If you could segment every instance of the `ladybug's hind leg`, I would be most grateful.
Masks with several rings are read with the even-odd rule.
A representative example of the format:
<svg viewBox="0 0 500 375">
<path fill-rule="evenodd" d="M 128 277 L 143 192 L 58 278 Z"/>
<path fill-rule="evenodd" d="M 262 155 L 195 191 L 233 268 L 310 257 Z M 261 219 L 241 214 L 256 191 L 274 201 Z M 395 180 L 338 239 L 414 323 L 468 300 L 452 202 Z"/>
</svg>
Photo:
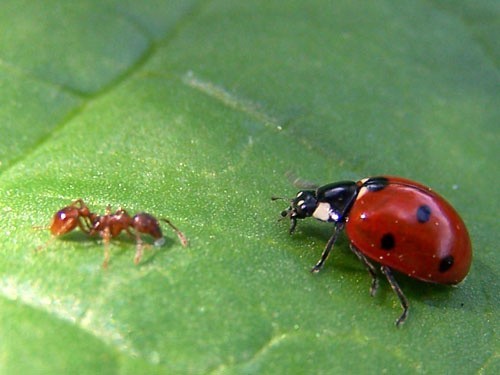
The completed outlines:
<svg viewBox="0 0 500 375">
<path fill-rule="evenodd" d="M 391 287 L 398 297 L 400 301 L 403 312 L 400 317 L 396 321 L 396 325 L 398 327 L 404 323 L 407 318 L 409 309 L 409 304 L 400 287 L 393 276 L 392 271 L 389 267 L 385 266 L 381 266 L 381 271 L 386 277 Z"/>
<path fill-rule="evenodd" d="M 351 250 L 365 266 L 372 278 L 372 281 L 370 289 L 370 293 L 372 297 L 375 295 L 378 288 L 378 279 L 375 266 L 365 257 L 363 253 L 358 250 L 353 244 L 350 244 L 350 248 Z"/>
</svg>

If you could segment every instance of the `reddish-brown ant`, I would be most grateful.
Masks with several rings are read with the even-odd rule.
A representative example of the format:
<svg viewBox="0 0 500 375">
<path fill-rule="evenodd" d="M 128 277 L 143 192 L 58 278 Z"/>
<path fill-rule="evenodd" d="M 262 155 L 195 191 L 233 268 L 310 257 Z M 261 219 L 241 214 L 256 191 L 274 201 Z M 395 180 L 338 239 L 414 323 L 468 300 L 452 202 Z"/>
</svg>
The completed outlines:
<svg viewBox="0 0 500 375">
<path fill-rule="evenodd" d="M 115 213 L 111 213 L 111 208 L 108 206 L 104 215 L 99 215 L 91 212 L 82 199 L 78 199 L 60 210 L 54 216 L 50 228 L 52 235 L 59 236 L 67 233 L 78 227 L 84 232 L 90 235 L 94 235 L 99 234 L 103 239 L 105 247 L 105 256 L 102 267 L 106 268 L 109 261 L 109 243 L 112 237 L 116 237 L 123 231 L 136 238 L 136 253 L 134 259 L 135 265 L 140 262 L 143 252 L 143 243 L 140 235 L 145 234 L 150 235 L 154 240 L 154 246 L 162 246 L 165 242 L 158 220 L 148 213 L 141 213 L 131 216 L 122 208 L 118 209 Z M 167 219 L 162 218 L 161 220 L 168 224 L 176 233 L 183 246 L 187 246 L 187 240 L 183 233 L 178 229 Z"/>
</svg>

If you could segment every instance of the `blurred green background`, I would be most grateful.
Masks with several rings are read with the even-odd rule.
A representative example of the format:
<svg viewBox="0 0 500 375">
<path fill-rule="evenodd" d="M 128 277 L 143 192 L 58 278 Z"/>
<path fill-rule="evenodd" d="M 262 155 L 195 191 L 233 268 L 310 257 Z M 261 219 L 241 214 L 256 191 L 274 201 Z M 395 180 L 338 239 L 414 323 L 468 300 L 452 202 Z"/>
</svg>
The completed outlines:
<svg viewBox="0 0 500 375">
<path fill-rule="evenodd" d="M 2 0 L 0 7 L 0 373 L 198 374 L 455 373 L 498 374 L 500 370 L 498 337 L 499 317 L 498 195 L 500 7 L 497 1 L 256 1 L 118 1 Z M 276 221 L 286 203 L 269 201 L 272 195 L 290 197 L 297 193 L 286 173 L 319 183 L 383 174 L 402 175 L 433 187 L 451 202 L 467 222 L 474 248 L 474 262 L 467 280 L 456 288 L 430 285 L 399 276 L 400 283 L 411 303 L 410 318 L 400 330 L 393 327 L 401 307 L 384 280 L 376 297 L 369 297 L 370 276 L 349 250 L 344 236 L 322 272 L 313 276 L 309 272 L 331 234 L 331 226 L 306 220 L 290 238 L 287 223 Z M 102 270 L 103 248 L 100 239 L 90 239 L 78 231 L 49 243 L 50 233 L 34 228 L 48 226 L 55 211 L 82 197 L 95 212 L 103 212 L 107 204 L 170 218 L 190 238 L 190 248 L 182 248 L 172 232 L 164 248 L 148 248 L 140 266 L 133 265 L 134 243 L 125 236 L 112 242 L 109 270 Z"/>
</svg>

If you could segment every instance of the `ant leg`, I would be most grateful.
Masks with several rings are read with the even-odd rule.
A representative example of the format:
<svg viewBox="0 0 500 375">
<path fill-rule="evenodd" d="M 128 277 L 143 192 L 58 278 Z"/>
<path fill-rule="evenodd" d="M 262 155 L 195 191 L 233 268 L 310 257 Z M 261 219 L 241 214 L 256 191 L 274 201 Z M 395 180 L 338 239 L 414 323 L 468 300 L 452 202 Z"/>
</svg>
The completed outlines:
<svg viewBox="0 0 500 375">
<path fill-rule="evenodd" d="M 143 254 L 143 250 L 144 246 L 143 247 L 143 242 L 139 234 L 136 234 L 136 253 L 134 257 L 134 262 L 136 265 L 139 264 Z"/>
<path fill-rule="evenodd" d="M 106 227 L 103 231 L 102 234 L 104 245 L 104 260 L 102 266 L 105 269 L 107 269 L 110 257 L 110 253 L 109 249 L 111 236 L 110 233 L 109 228 Z"/>
<path fill-rule="evenodd" d="M 177 235 L 183 247 L 185 247 L 188 245 L 188 241 L 184 234 L 167 219 L 163 218 L 159 219 L 161 220 L 168 224 L 174 231 Z"/>
<path fill-rule="evenodd" d="M 80 208 L 86 207 L 86 205 L 81 198 L 74 200 L 71 204 L 71 206 L 76 206 L 77 204 L 81 207 Z"/>
<path fill-rule="evenodd" d="M 344 224 L 345 223 L 336 223 L 334 232 L 333 234 L 328 241 L 319 261 L 316 264 L 311 270 L 311 272 L 316 273 L 320 271 L 329 255 L 334 245 L 337 240 L 339 233 L 343 230 Z"/>
<path fill-rule="evenodd" d="M 370 289 L 370 293 L 372 297 L 374 296 L 378 288 L 378 280 L 375 267 L 351 242 L 350 247 L 351 251 L 357 256 L 359 260 L 363 263 L 370 274 L 372 278 L 372 281 Z"/>
<path fill-rule="evenodd" d="M 126 233 L 132 238 L 135 238 L 136 242 L 136 253 L 134 257 L 134 264 L 139 264 L 141 259 L 142 259 L 144 247 L 144 244 L 140 235 L 138 232 L 132 233 L 129 228 L 125 228 Z"/>
<path fill-rule="evenodd" d="M 90 222 L 89 218 L 85 217 L 80 217 L 78 221 L 78 226 L 82 232 L 87 233 L 85 234 L 90 234 L 92 226 Z"/>
<path fill-rule="evenodd" d="M 80 230 L 90 235 L 93 228 L 93 224 L 89 216 L 87 216 L 91 214 L 88 208 L 81 198 L 76 200 L 71 203 L 71 206 L 73 206 L 79 210 L 79 214 L 78 226 Z M 82 214 L 81 211 L 82 211 L 85 210 L 89 212 L 86 214 Z"/>
<path fill-rule="evenodd" d="M 386 277 L 391 287 L 398 297 L 400 301 L 401 307 L 403 308 L 403 312 L 400 317 L 396 321 L 396 325 L 398 327 L 404 323 L 407 318 L 409 309 L 409 304 L 400 287 L 394 278 L 392 271 L 389 267 L 385 266 L 381 266 L 381 271 Z"/>
</svg>

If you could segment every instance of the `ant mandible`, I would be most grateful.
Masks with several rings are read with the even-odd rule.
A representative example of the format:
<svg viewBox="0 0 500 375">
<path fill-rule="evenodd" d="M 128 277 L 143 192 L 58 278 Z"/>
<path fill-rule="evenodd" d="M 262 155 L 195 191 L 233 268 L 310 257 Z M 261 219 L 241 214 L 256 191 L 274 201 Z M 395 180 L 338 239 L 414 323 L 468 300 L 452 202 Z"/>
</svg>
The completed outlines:
<svg viewBox="0 0 500 375">
<path fill-rule="evenodd" d="M 90 235 L 94 235 L 99 234 L 103 239 L 105 247 L 105 255 L 103 263 L 103 268 L 107 268 L 110 256 L 109 249 L 109 245 L 111 238 L 116 237 L 123 231 L 136 239 L 136 252 L 133 263 L 138 264 L 142 258 L 143 250 L 143 242 L 140 235 L 145 234 L 150 235 L 154 240 L 154 246 L 162 246 L 165 242 L 158 220 L 153 216 L 147 213 L 139 213 L 131 217 L 127 211 L 121 208 L 114 213 L 111 213 L 111 207 L 107 206 L 105 215 L 99 215 L 91 212 L 82 199 L 77 199 L 68 206 L 64 207 L 55 214 L 50 226 L 50 230 L 53 236 L 58 236 L 68 233 L 78 227 L 84 232 Z M 166 223 L 174 230 L 183 246 L 186 247 L 188 242 L 183 233 L 171 223 L 168 219 L 162 218 L 160 220 Z"/>
</svg>

